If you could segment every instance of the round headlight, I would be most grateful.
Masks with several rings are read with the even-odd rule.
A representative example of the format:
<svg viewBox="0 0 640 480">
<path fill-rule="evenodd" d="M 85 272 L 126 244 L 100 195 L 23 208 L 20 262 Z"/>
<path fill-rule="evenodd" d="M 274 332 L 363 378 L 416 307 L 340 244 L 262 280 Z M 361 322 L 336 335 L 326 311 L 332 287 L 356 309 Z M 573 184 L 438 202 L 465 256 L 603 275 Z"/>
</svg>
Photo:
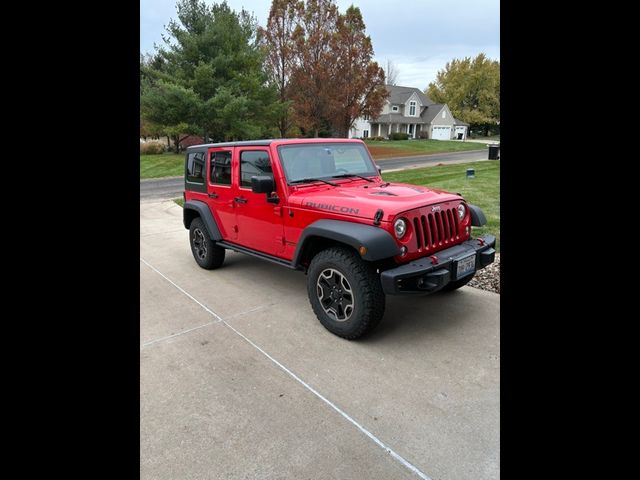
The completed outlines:
<svg viewBox="0 0 640 480">
<path fill-rule="evenodd" d="M 457 208 L 458 212 L 458 215 L 460 220 L 464 219 L 464 218 L 466 214 L 466 208 L 464 204 L 460 204 Z"/>
<path fill-rule="evenodd" d="M 395 234 L 398 239 L 402 238 L 405 235 L 406 231 L 406 223 L 404 219 L 399 219 L 395 221 L 394 226 Z"/>
</svg>

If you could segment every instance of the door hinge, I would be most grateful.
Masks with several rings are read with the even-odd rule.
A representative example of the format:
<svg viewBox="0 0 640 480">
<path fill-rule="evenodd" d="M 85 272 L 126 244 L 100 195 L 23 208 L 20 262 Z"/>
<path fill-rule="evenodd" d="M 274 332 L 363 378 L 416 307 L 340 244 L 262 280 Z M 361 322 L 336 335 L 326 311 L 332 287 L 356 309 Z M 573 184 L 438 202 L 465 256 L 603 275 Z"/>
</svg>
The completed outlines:
<svg viewBox="0 0 640 480">
<path fill-rule="evenodd" d="M 280 207 L 274 207 L 274 214 L 278 216 L 282 216 L 282 208 Z"/>
</svg>

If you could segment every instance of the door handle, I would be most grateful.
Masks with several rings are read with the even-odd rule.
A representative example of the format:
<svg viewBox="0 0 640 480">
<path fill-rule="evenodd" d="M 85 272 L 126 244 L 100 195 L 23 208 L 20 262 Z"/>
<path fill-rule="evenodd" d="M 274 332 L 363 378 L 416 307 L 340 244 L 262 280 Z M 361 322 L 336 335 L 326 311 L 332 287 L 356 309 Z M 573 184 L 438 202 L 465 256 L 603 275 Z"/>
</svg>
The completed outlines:
<svg viewBox="0 0 640 480">
<path fill-rule="evenodd" d="M 208 196 L 210 198 L 218 198 L 218 194 L 214 192 L 213 193 L 209 193 Z"/>
<path fill-rule="evenodd" d="M 247 203 L 247 199 L 244 197 L 236 197 L 234 198 L 235 202 L 245 204 Z"/>
</svg>

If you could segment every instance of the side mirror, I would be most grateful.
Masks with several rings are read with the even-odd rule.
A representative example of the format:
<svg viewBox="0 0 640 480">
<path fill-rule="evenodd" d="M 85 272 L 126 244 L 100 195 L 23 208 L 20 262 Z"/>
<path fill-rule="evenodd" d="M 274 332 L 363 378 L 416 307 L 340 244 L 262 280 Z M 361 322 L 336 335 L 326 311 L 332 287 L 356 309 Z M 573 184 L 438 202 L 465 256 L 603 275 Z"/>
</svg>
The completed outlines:
<svg viewBox="0 0 640 480">
<path fill-rule="evenodd" d="M 382 169 L 381 167 L 376 165 L 377 170 L 379 173 L 380 176 L 382 173 Z"/>
<path fill-rule="evenodd" d="M 273 178 L 270 176 L 252 176 L 251 178 L 252 192 L 257 193 L 264 193 L 269 195 L 275 190 Z"/>
</svg>

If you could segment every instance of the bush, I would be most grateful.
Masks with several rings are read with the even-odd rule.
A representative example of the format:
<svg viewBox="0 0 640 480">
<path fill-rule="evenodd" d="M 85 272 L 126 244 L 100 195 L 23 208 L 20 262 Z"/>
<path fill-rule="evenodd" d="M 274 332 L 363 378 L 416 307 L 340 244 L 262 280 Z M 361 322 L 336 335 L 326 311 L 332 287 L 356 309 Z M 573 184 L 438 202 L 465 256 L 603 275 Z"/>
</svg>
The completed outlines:
<svg viewBox="0 0 640 480">
<path fill-rule="evenodd" d="M 393 140 L 407 140 L 409 137 L 410 136 L 406 133 L 400 132 L 394 132 L 390 135 L 390 139 Z"/>
<path fill-rule="evenodd" d="M 372 137 L 369 137 L 365 140 L 372 141 L 384 141 L 385 139 L 384 137 L 380 136 L 376 136 Z"/>
<path fill-rule="evenodd" d="M 157 154 L 161 154 L 165 152 L 165 145 L 155 142 L 148 142 L 146 143 L 140 144 L 140 154 L 143 155 Z"/>
<path fill-rule="evenodd" d="M 428 130 L 423 130 L 418 133 L 418 138 L 423 139 L 428 139 Z"/>
</svg>

